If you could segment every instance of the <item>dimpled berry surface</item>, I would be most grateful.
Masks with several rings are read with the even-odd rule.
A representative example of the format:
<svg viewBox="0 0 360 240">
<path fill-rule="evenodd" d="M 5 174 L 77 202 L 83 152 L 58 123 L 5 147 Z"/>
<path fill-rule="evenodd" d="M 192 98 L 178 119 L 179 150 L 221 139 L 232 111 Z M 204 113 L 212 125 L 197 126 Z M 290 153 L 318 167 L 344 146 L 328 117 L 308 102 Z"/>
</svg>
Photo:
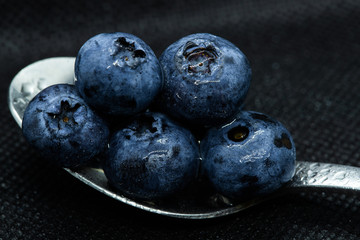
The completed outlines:
<svg viewBox="0 0 360 240">
<path fill-rule="evenodd" d="M 104 171 L 111 185 L 126 195 L 137 198 L 150 200 L 168 196 L 181 190 L 192 181 L 193 181 L 197 174 L 199 163 L 199 146 L 192 134 L 186 129 L 181 127 L 170 120 L 163 114 L 149 112 L 139 116 L 131 123 L 126 127 L 116 132 L 111 138 L 106 160 L 105 162 Z"/>
<path fill-rule="evenodd" d="M 256 195 L 266 194 L 275 191 L 292 178 L 295 171 L 295 166 L 296 154 L 294 142 L 290 134 L 284 126 L 279 122 L 264 114 L 250 111 L 242 111 L 237 116 L 235 120 L 222 127 L 210 129 L 201 143 L 201 152 L 203 160 L 202 170 L 216 189 L 222 194 L 231 198 L 245 198 Z"/>
<path fill-rule="evenodd" d="M 162 85 L 162 71 L 159 62 L 151 48 L 143 41 L 132 34 L 116 32 L 118 33 L 105 33 L 97 35 L 88 40 L 81 48 L 76 59 L 75 66 L 76 86 L 83 97 L 88 104 L 105 113 L 113 115 L 131 115 L 139 112 L 145 109 L 151 102 L 160 90 Z"/>
<path fill-rule="evenodd" d="M 164 69 L 164 88 L 159 99 L 163 106 L 165 112 L 179 119 L 188 121 L 194 124 L 203 124 L 210 125 L 219 124 L 235 114 L 239 109 L 243 102 L 249 88 L 251 76 L 251 71 L 248 60 L 242 52 L 232 43 L 220 37 L 205 33 L 200 33 L 187 36 L 170 45 L 162 54 L 159 59 Z"/>
<path fill-rule="evenodd" d="M 107 143 L 109 134 L 109 130 L 106 124 L 84 101 L 78 94 L 74 85 L 62 84 L 58 84 L 46 88 L 36 95 L 25 110 L 22 125 L 23 134 L 27 141 L 37 149 L 45 157 L 56 164 L 63 167 L 75 167 L 89 162 L 91 158 L 100 153 L 105 147 Z"/>
</svg>

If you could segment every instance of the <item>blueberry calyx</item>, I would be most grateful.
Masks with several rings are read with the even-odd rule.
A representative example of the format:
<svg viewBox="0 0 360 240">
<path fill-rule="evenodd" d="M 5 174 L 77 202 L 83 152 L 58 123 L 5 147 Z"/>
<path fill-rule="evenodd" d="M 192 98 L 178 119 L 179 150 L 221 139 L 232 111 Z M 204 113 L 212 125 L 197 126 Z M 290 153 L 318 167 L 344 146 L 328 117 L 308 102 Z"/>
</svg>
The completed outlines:
<svg viewBox="0 0 360 240">
<path fill-rule="evenodd" d="M 144 58 L 146 57 L 146 53 L 143 50 L 135 48 L 135 44 L 136 43 L 127 41 L 125 37 L 120 37 L 116 39 L 114 43 L 116 45 L 117 49 L 117 51 L 111 55 L 113 55 L 113 56 L 118 54 L 120 52 L 125 50 L 131 52 L 132 54 L 130 55 L 134 58 Z M 127 57 L 125 57 L 125 61 L 127 61 L 130 59 Z"/>
<path fill-rule="evenodd" d="M 229 130 L 227 135 L 230 140 L 236 142 L 241 142 L 245 140 L 248 137 L 249 133 L 249 129 L 247 127 L 243 126 L 239 126 L 235 127 L 230 130 Z"/>
<path fill-rule="evenodd" d="M 133 51 L 135 50 L 135 46 L 134 42 L 131 43 L 127 41 L 125 37 L 119 37 L 116 41 L 115 39 L 115 43 L 118 47 L 119 48 L 125 49 L 129 51 Z"/>
<path fill-rule="evenodd" d="M 74 113 L 81 107 L 81 103 L 77 103 L 73 106 L 70 105 L 68 101 L 64 100 L 63 99 L 60 103 L 60 107 L 59 111 L 55 113 L 53 112 L 47 112 L 47 115 L 52 119 L 56 119 L 59 130 L 63 124 L 75 125 L 79 125 L 78 124 L 74 117 Z"/>
<path fill-rule="evenodd" d="M 138 137 L 144 134 L 148 131 L 151 133 L 153 133 L 157 132 L 158 129 L 157 128 L 153 126 L 153 124 L 156 120 L 151 116 L 144 115 L 142 119 L 134 121 L 133 126 L 129 127 L 129 128 L 135 132 Z"/>
<path fill-rule="evenodd" d="M 197 73 L 204 73 L 211 74 L 211 70 L 210 65 L 215 62 L 216 58 L 217 60 L 218 55 L 215 48 L 211 45 L 200 44 L 198 45 L 193 42 L 190 41 L 186 43 L 184 48 L 183 55 L 188 62 L 188 66 L 187 69 L 190 74 L 190 72 Z"/>
</svg>

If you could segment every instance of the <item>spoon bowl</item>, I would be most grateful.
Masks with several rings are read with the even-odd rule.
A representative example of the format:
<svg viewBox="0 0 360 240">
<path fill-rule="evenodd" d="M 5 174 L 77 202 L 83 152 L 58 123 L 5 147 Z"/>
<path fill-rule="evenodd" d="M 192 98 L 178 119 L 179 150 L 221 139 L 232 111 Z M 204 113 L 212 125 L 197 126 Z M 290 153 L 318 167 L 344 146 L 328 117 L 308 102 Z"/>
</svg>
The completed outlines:
<svg viewBox="0 0 360 240">
<path fill-rule="evenodd" d="M 63 168 L 70 174 L 91 187 L 107 195 L 124 203 L 140 209 L 158 214 L 179 218 L 196 219 L 202 219 L 219 217 L 235 213 L 292 190 L 319 188 L 325 188 L 342 189 L 356 191 L 360 191 L 360 168 L 342 165 L 312 162 L 298 161 L 296 165 L 296 172 L 294 177 L 291 182 L 275 193 L 266 196 L 254 198 L 244 201 L 237 202 L 231 201 L 225 197 L 217 193 L 205 182 L 200 179 L 198 183 L 194 184 L 181 193 L 170 198 L 152 202 L 136 200 L 123 196 L 110 187 L 103 171 L 94 160 L 92 165 L 77 169 Z M 21 70 L 14 78 L 10 84 L 8 96 L 8 102 L 9 108 L 17 124 L 21 127 L 23 114 L 28 104 L 35 95 L 43 89 L 51 85 L 62 83 L 74 84 L 74 57 L 55 57 L 38 61 L 29 65 Z"/>
</svg>

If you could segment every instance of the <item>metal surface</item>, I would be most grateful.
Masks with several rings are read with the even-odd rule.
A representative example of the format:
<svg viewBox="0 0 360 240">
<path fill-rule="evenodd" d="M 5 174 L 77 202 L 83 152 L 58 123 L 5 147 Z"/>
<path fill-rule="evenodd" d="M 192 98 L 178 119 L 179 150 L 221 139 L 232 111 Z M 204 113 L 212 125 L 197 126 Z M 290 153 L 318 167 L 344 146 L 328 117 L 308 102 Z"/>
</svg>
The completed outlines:
<svg viewBox="0 0 360 240">
<path fill-rule="evenodd" d="M 22 69 L 14 78 L 11 83 L 9 88 L 8 99 L 9 107 L 12 114 L 17 123 L 21 127 L 22 118 L 26 107 L 31 99 L 44 88 L 59 83 L 65 83 L 74 84 L 74 66 L 75 58 L 71 57 L 57 57 L 55 58 L 49 58 L 35 62 Z"/>
<path fill-rule="evenodd" d="M 360 168 L 344 165 L 333 164 L 312 162 L 298 162 L 296 166 L 296 173 L 292 181 L 289 185 L 289 187 L 294 188 L 327 188 L 360 191 Z"/>
<path fill-rule="evenodd" d="M 181 218 L 196 219 L 214 218 L 235 213 L 260 203 L 279 194 L 284 193 L 288 190 L 294 190 L 316 188 L 325 188 L 340 189 L 360 191 L 360 168 L 348 166 L 324 163 L 302 162 L 298 162 L 296 166 L 296 173 L 293 180 L 277 193 L 265 197 L 261 197 L 242 202 L 232 202 L 228 199 L 216 193 L 205 183 L 201 181 L 192 185 L 182 193 L 171 198 L 153 202 L 147 202 L 134 200 L 126 197 L 114 191 L 108 184 L 102 169 L 95 165 L 73 170 L 65 168 L 65 170 L 75 177 L 89 186 L 107 195 L 124 203 L 146 211 L 168 216 Z M 56 57 L 42 60 L 29 65 L 19 72 L 12 81 L 9 88 L 9 97 L 8 101 L 10 110 L 16 122 L 21 127 L 23 113 L 30 100 L 39 92 L 46 87 L 58 83 L 74 83 L 74 64 L 75 58 L 71 57 Z"/>
</svg>

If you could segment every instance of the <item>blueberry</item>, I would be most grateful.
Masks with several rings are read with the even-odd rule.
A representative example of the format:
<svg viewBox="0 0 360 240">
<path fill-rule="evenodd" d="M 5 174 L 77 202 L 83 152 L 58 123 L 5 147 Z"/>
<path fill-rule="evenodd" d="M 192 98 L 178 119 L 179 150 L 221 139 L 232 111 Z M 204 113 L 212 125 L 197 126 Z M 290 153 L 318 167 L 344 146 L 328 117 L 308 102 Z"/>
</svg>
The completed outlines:
<svg viewBox="0 0 360 240">
<path fill-rule="evenodd" d="M 163 106 L 162 110 L 176 118 L 200 125 L 214 125 L 222 123 L 236 114 L 242 105 L 250 85 L 251 73 L 249 62 L 243 53 L 234 45 L 223 38 L 206 33 L 199 33 L 187 36 L 170 45 L 162 54 L 159 59 L 164 71 L 164 87 L 157 101 L 159 106 Z"/>
<path fill-rule="evenodd" d="M 126 127 L 118 131 L 111 137 L 108 151 L 104 166 L 104 171 L 111 185 L 124 194 L 128 196 L 147 200 L 151 200 L 165 197 L 178 192 L 195 179 L 198 170 L 199 162 L 199 147 L 197 142 L 191 132 L 169 119 L 164 114 L 147 112 L 138 116 Z"/>
<path fill-rule="evenodd" d="M 161 66 L 153 51 L 145 42 L 132 34 L 116 32 L 117 33 L 105 33 L 97 35 L 88 40 L 81 48 L 77 56 L 75 63 L 75 75 L 76 79 L 75 84 L 81 95 L 87 103 L 98 110 L 111 115 L 120 115 L 127 116 L 144 111 L 161 89 L 163 83 Z"/>
<path fill-rule="evenodd" d="M 250 111 L 242 111 L 237 116 L 235 120 L 226 125 L 216 128 L 211 128 L 201 143 L 200 147 L 203 160 L 202 171 L 206 175 L 217 191 L 228 197 L 236 199 L 243 199 L 251 196 L 267 194 L 276 190 L 291 179 L 294 175 L 296 154 L 294 142 L 290 134 L 282 124 L 274 119 L 264 114 Z"/>
<path fill-rule="evenodd" d="M 85 164 L 92 158 L 104 150 L 108 141 L 109 131 L 106 124 L 84 101 L 77 92 L 74 85 L 62 84 L 58 84 L 49 87 L 43 90 L 32 99 L 25 111 L 22 124 L 22 128 L 23 134 L 27 141 L 38 150 L 45 157 L 61 167 L 74 167 Z"/>
</svg>

